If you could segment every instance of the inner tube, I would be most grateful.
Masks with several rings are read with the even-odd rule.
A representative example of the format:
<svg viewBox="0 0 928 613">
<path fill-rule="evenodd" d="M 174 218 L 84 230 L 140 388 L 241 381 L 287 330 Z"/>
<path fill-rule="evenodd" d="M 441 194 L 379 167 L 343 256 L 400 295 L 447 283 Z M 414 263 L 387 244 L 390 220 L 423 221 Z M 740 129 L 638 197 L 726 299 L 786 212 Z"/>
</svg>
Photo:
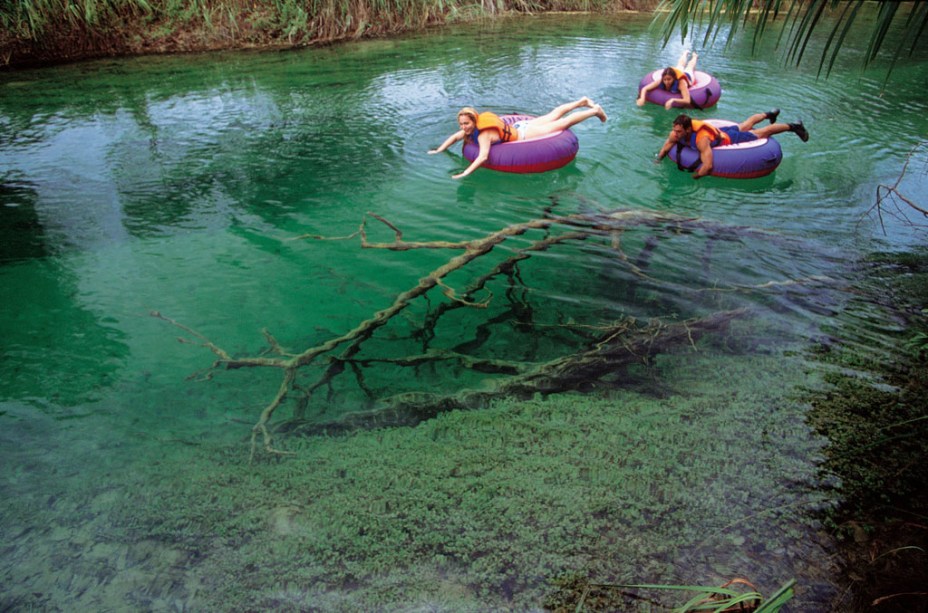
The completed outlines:
<svg viewBox="0 0 928 613">
<path fill-rule="evenodd" d="M 746 179 L 762 177 L 768 175 L 774 171 L 782 160 L 782 151 L 780 145 L 773 137 L 743 143 L 713 148 L 713 168 L 709 176 L 729 178 Z M 679 169 L 685 171 L 694 171 L 700 164 L 699 151 L 693 147 L 678 144 L 668 152 L 669 157 L 677 164 Z M 737 125 L 734 121 L 710 119 L 706 122 L 717 127 Z"/>
<path fill-rule="evenodd" d="M 710 74 L 696 70 L 693 82 L 689 89 L 692 104 L 684 106 L 676 106 L 673 108 L 688 108 L 705 109 L 715 105 L 721 97 L 721 88 L 717 79 Z M 669 99 L 679 98 L 679 94 L 675 94 L 658 87 L 646 93 L 646 101 L 663 106 Z M 641 79 L 638 89 L 639 93 L 646 86 L 652 82 L 660 80 L 664 69 L 659 69 L 646 75 Z"/>
<path fill-rule="evenodd" d="M 539 173 L 563 167 L 574 159 L 579 149 L 579 142 L 571 130 L 567 129 L 542 137 L 520 141 L 493 144 L 490 148 L 489 157 L 482 167 L 504 172 L 525 174 L 530 173 Z M 462 154 L 468 161 L 473 162 L 479 154 L 479 146 L 465 139 Z M 535 116 L 510 114 L 499 116 L 509 126 L 521 120 L 533 119 Z"/>
</svg>

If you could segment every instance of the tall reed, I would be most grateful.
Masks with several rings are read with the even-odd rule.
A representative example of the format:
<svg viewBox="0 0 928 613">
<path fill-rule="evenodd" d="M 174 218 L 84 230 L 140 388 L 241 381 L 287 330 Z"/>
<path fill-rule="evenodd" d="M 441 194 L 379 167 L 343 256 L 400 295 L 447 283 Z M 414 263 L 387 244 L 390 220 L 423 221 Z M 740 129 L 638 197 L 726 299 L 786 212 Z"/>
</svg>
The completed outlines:
<svg viewBox="0 0 928 613">
<path fill-rule="evenodd" d="M 653 7 L 657 0 L 0 0 L 0 64 L 12 64 L 29 61 L 52 61 L 107 55 L 231 48 L 243 45 L 301 45 L 353 38 L 381 36 L 441 23 L 513 13 L 577 10 L 602 12 Z"/>
</svg>

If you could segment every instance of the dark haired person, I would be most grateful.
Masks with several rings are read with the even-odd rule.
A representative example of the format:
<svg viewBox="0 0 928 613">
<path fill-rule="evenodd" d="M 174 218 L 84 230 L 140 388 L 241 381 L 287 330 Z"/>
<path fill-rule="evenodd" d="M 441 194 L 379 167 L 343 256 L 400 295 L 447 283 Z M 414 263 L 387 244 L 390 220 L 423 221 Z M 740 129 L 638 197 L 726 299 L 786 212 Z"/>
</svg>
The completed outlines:
<svg viewBox="0 0 928 613">
<path fill-rule="evenodd" d="M 700 165 L 692 175 L 695 180 L 711 173 L 713 166 L 713 157 L 712 148 L 748 142 L 786 132 L 794 132 L 804 142 L 809 141 L 809 135 L 801 120 L 794 123 L 775 123 L 780 112 L 779 108 L 763 113 L 754 114 L 738 125 L 717 127 L 707 122 L 693 119 L 683 113 L 675 119 L 670 134 L 656 157 L 656 161 L 660 161 L 679 143 L 697 149 L 700 155 Z M 764 120 L 768 120 L 770 124 L 759 129 L 754 126 Z"/>
<path fill-rule="evenodd" d="M 687 62 L 688 51 L 684 50 L 675 67 L 666 67 L 662 73 L 661 79 L 648 84 L 640 90 L 636 105 L 641 106 L 645 105 L 647 93 L 655 89 L 660 88 L 672 94 L 677 94 L 681 97 L 668 99 L 664 105 L 667 110 L 675 106 L 684 107 L 689 106 L 692 100 L 688 89 L 694 82 L 696 63 L 699 57 L 695 52 Z"/>
</svg>

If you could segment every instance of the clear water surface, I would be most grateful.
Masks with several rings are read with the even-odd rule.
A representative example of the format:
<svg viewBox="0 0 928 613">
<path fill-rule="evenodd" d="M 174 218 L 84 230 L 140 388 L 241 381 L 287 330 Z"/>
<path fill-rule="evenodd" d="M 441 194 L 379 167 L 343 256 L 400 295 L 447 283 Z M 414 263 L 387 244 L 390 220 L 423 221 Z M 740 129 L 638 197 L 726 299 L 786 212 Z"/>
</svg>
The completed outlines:
<svg viewBox="0 0 928 613">
<path fill-rule="evenodd" d="M 785 121 L 804 119 L 813 138 L 779 137 L 785 160 L 769 178 L 694 181 L 668 163 L 652 163 L 676 113 L 633 104 L 640 77 L 678 57 L 682 42 L 661 49 L 644 16 L 593 17 L 560 15 L 455 27 L 410 37 L 288 52 L 249 52 L 97 61 L 0 75 L 0 434 L 2 438 L 0 600 L 3 610 L 534 610 L 555 606 L 556 580 L 573 575 L 608 583 L 716 584 L 746 575 L 766 594 L 795 577 L 795 610 L 824 610 L 844 589 L 819 513 L 840 495 L 817 468 L 824 444 L 805 424 L 802 390 L 819 385 L 822 367 L 804 358 L 810 345 L 836 333 L 876 356 L 898 343 L 899 326 L 874 307 L 853 301 L 858 261 L 870 251 L 911 246 L 916 240 L 895 216 L 869 216 L 878 183 L 894 183 L 909 153 L 928 135 L 927 64 L 917 57 L 902 64 L 884 92 L 881 71 L 858 73 L 852 48 L 826 82 L 810 68 L 784 67 L 770 50 L 751 56 L 747 42 L 701 50 L 700 68 L 719 77 L 724 92 L 718 106 L 696 116 L 737 120 L 779 106 Z M 368 339 L 352 361 L 299 408 L 294 393 L 273 417 L 278 424 L 298 413 L 314 424 L 377 408 L 397 393 L 452 395 L 505 379 L 450 359 L 404 367 L 388 361 L 438 350 L 512 363 L 545 362 L 589 348 L 602 331 L 626 318 L 671 323 L 741 308 L 748 312 L 723 331 L 619 368 L 568 393 L 447 413 L 419 425 L 330 436 L 276 436 L 275 444 L 294 455 L 249 457 L 251 428 L 282 382 L 279 368 L 214 369 L 205 338 L 235 356 L 271 356 L 263 329 L 288 352 L 299 352 L 351 331 L 462 251 L 363 249 L 354 233 L 365 218 L 370 241 L 391 242 L 394 232 L 368 212 L 395 224 L 407 241 L 463 241 L 546 216 L 575 215 L 607 229 L 540 249 L 537 241 L 579 228 L 559 225 L 518 235 L 443 279 L 458 294 L 531 246 L 510 274 L 494 274 L 469 299 L 489 306 L 451 309 L 440 287 L 414 300 Z M 481 170 L 461 182 L 449 178 L 465 166 L 458 153 L 426 154 L 454 130 L 459 107 L 539 114 L 585 94 L 603 105 L 610 119 L 579 124 L 580 153 L 572 164 L 551 173 L 521 176 Z M 299 371 L 303 389 L 319 381 L 344 346 Z M 605 216 L 621 208 L 647 212 L 657 223 L 624 228 Z M 901 187 L 912 195 L 928 189 L 924 172 L 910 172 Z"/>
</svg>

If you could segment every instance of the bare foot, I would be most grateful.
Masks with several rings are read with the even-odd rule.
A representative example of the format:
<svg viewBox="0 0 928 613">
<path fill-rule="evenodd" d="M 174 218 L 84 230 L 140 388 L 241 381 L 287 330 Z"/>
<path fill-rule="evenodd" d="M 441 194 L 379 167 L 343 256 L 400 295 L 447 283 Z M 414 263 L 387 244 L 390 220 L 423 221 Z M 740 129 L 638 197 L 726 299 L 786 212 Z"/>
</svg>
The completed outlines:
<svg viewBox="0 0 928 613">
<path fill-rule="evenodd" d="M 591 107 L 591 108 L 596 105 L 595 104 L 589 97 L 585 96 L 579 100 L 578 103 L 578 107 L 582 106 L 583 107 Z"/>
<path fill-rule="evenodd" d="M 601 105 L 596 104 L 592 107 L 596 110 L 595 116 L 599 117 L 602 122 L 606 122 L 608 118 Z"/>
</svg>

